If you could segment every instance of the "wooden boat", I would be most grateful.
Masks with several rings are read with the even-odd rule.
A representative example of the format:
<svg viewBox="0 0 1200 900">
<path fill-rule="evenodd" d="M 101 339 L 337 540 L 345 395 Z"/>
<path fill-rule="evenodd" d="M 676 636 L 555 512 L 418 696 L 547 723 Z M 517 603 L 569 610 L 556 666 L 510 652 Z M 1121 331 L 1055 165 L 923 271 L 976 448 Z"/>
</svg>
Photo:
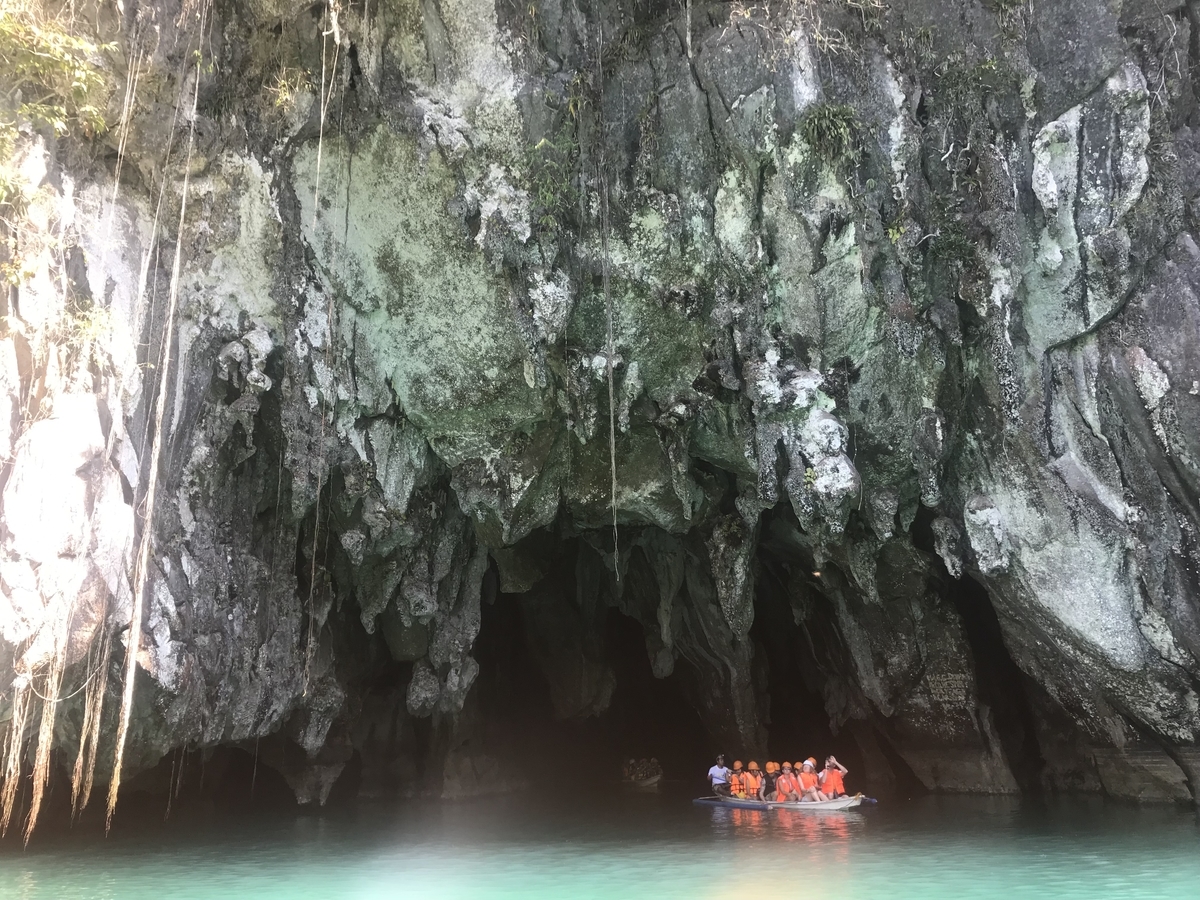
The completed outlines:
<svg viewBox="0 0 1200 900">
<path fill-rule="evenodd" d="M 840 811 L 859 807 L 868 799 L 859 794 L 852 797 L 844 797 L 831 800 L 808 802 L 780 802 L 720 797 L 695 798 L 694 804 L 708 806 L 721 806 L 742 809 L 772 810 L 776 809 L 795 810 L 807 812 L 830 811 Z"/>
</svg>

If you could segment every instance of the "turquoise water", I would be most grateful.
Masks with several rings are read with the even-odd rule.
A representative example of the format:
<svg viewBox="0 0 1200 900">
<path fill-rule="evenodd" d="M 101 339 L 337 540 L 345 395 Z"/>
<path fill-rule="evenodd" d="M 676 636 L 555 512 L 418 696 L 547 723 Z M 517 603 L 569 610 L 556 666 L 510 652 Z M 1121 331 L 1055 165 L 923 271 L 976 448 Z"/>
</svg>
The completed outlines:
<svg viewBox="0 0 1200 900">
<path fill-rule="evenodd" d="M 127 829 L 108 839 L 82 834 L 43 838 L 25 853 L 6 844 L 0 851 L 0 899 L 197 900 L 344 898 L 464 898 L 634 898 L 712 900 L 731 898 L 921 898 L 1200 898 L 1200 826 L 1194 813 L 1171 808 L 1135 808 L 1090 801 L 1056 801 L 1044 804 L 985 798 L 929 798 L 850 813 L 757 812 L 694 807 L 685 796 L 669 793 L 547 806 L 514 799 L 387 810 L 371 808 L 336 815 L 245 818 Z"/>
</svg>

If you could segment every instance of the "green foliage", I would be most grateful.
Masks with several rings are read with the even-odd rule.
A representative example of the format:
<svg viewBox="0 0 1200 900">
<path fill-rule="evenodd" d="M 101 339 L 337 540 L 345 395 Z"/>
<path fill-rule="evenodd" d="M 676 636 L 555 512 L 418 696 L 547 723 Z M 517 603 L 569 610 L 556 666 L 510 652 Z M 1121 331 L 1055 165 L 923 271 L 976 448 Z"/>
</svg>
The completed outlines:
<svg viewBox="0 0 1200 900">
<path fill-rule="evenodd" d="M 543 231 L 553 231 L 559 227 L 577 200 L 574 173 L 579 150 L 573 130 L 563 126 L 554 137 L 543 138 L 531 148 L 529 160 L 535 220 Z"/>
<path fill-rule="evenodd" d="M 103 106 L 106 101 L 107 78 L 94 62 L 101 51 L 110 49 L 110 45 L 100 46 L 69 33 L 57 22 L 37 23 L 35 12 L 0 9 L 0 86 L 8 119 L 15 111 L 15 120 L 0 122 L 0 152 L 10 151 L 18 121 L 27 120 L 51 128 L 60 136 L 76 130 L 89 138 L 106 130 Z"/>
<path fill-rule="evenodd" d="M 591 102 L 585 77 L 578 72 L 568 85 L 566 101 L 562 109 L 566 113 L 554 134 L 543 138 L 530 148 L 528 160 L 536 225 L 543 231 L 553 231 L 559 228 L 578 201 L 576 172 L 580 153 L 578 135 L 580 119 Z"/>
<path fill-rule="evenodd" d="M 963 224 L 956 220 L 948 220 L 939 225 L 934 233 L 929 252 L 929 260 L 941 266 L 958 284 L 958 290 L 962 292 L 986 277 L 986 270 L 978 255 L 978 242 L 969 237 Z"/>
<path fill-rule="evenodd" d="M 996 58 L 988 58 L 975 65 L 968 65 L 961 55 L 955 54 L 945 59 L 934 71 L 937 78 L 934 100 L 940 107 L 952 114 L 967 115 L 966 111 L 978 108 L 984 95 L 1001 90 L 1007 84 L 1019 87 L 1019 83 L 1010 67 Z"/>
<path fill-rule="evenodd" d="M 311 77 L 308 72 L 300 68 L 283 65 L 276 72 L 264 89 L 271 106 L 275 110 L 285 113 L 290 112 L 296 103 L 297 96 L 311 86 Z"/>
<path fill-rule="evenodd" d="M 818 157 L 834 168 L 848 167 L 856 162 L 860 154 L 859 141 L 859 125 L 855 111 L 851 106 L 823 103 L 811 108 L 800 125 L 801 135 Z"/>
<path fill-rule="evenodd" d="M 109 333 L 112 327 L 112 319 L 110 311 L 106 308 L 98 305 L 90 299 L 72 297 L 68 302 L 62 325 L 64 332 L 61 336 L 69 347 L 86 350 Z"/>
<path fill-rule="evenodd" d="M 806 467 L 804 471 L 804 484 L 806 488 L 812 488 L 814 485 L 817 477 L 815 469 L 812 467 Z"/>
<path fill-rule="evenodd" d="M 12 159 L 22 124 L 31 123 L 36 127 L 51 129 L 58 137 L 74 132 L 91 138 L 107 129 L 103 111 L 108 97 L 108 80 L 97 64 L 99 54 L 111 46 L 100 46 L 70 33 L 63 22 L 44 18 L 38 0 L 0 0 L 0 237 L 0 280 L 15 286 L 27 277 L 24 251 L 31 240 L 26 217 L 26 184 L 16 171 Z"/>
<path fill-rule="evenodd" d="M 936 61 L 935 50 L 935 33 L 933 27 L 925 26 L 916 29 L 902 27 L 894 40 L 894 46 L 900 58 L 906 62 L 906 67 L 917 69 L 931 69 Z"/>
</svg>

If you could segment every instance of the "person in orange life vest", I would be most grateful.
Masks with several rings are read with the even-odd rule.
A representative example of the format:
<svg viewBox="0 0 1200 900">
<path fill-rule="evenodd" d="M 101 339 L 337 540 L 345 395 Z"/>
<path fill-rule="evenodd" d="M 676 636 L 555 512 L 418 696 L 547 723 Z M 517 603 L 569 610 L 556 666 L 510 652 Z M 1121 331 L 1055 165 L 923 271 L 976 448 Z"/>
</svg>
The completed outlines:
<svg viewBox="0 0 1200 900">
<path fill-rule="evenodd" d="M 747 799 L 763 800 L 763 780 L 762 773 L 756 762 L 752 760 L 748 764 L 745 779 L 745 795 Z"/>
<path fill-rule="evenodd" d="M 784 762 L 781 767 L 781 772 L 776 779 L 775 786 L 775 800 L 782 802 L 795 801 L 800 799 L 799 785 L 794 775 L 792 765 L 788 762 Z"/>
<path fill-rule="evenodd" d="M 820 791 L 820 782 L 816 771 L 814 758 L 809 758 L 804 761 L 798 780 L 800 788 L 800 800 L 804 802 L 812 802 L 826 799 Z"/>
<path fill-rule="evenodd" d="M 826 759 L 824 769 L 819 773 L 820 790 L 826 799 L 833 799 L 842 796 L 847 796 L 843 778 L 848 773 L 848 769 L 837 761 L 835 757 L 831 755 Z"/>
<path fill-rule="evenodd" d="M 745 772 L 743 769 L 743 763 L 739 760 L 735 760 L 732 771 L 729 777 L 730 792 L 733 797 L 739 797 L 744 798 L 746 786 L 745 779 Z"/>
</svg>

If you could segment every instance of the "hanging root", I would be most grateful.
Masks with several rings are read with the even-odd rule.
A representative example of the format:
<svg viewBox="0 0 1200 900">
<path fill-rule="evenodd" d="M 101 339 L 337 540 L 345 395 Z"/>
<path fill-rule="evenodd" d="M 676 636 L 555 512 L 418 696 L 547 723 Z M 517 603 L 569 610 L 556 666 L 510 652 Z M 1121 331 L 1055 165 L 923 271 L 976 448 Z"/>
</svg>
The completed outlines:
<svg viewBox="0 0 1200 900">
<path fill-rule="evenodd" d="M 160 464 L 162 455 L 163 431 L 168 395 L 168 377 L 178 299 L 184 234 L 201 70 L 203 55 L 197 55 L 184 178 L 182 187 L 179 223 L 171 279 L 156 406 L 153 424 L 153 434 L 141 536 L 135 570 L 132 612 L 126 648 L 125 673 L 112 776 L 109 787 L 106 818 L 106 830 L 111 829 L 119 792 L 124 756 L 132 709 L 143 613 L 149 568 L 149 559 Z M 200 10 L 200 34 L 205 32 L 208 8 L 206 3 Z"/>
<path fill-rule="evenodd" d="M 606 370 L 608 398 L 610 467 L 611 480 L 610 491 L 614 546 L 614 568 L 616 580 L 620 582 L 619 540 L 617 514 L 617 469 L 615 439 L 615 413 L 613 359 L 615 350 L 614 343 L 614 320 L 610 281 L 610 263 L 608 241 L 610 225 L 609 216 L 609 195 L 605 154 L 605 136 L 603 126 L 602 106 L 599 115 L 599 142 L 600 198 L 601 220 L 600 226 L 602 269 L 602 285 L 606 308 L 607 326 Z M 599 89 L 603 93 L 603 25 L 599 24 L 599 47 L 597 58 Z"/>
<path fill-rule="evenodd" d="M 329 1 L 326 10 L 328 28 L 322 31 L 322 68 L 320 90 L 319 128 L 314 191 L 312 227 L 315 231 L 319 209 L 319 196 L 324 128 L 336 81 L 340 47 L 340 30 L 338 22 L 339 4 L 334 0 Z M 309 626 L 306 639 L 303 684 L 303 695 L 307 697 L 312 661 L 316 645 L 315 608 L 314 599 L 317 571 L 317 553 L 320 530 L 320 510 L 324 471 L 322 466 L 318 471 L 314 516 L 314 526 L 307 608 Z M 327 308 L 327 328 L 329 337 L 325 344 L 325 364 L 328 371 L 332 372 L 331 350 L 334 331 L 334 295 L 329 292 Z M 327 410 L 328 399 L 322 390 L 320 409 L 320 448 L 325 446 Z M 328 87 L 326 87 L 326 44 L 332 34 L 335 44 L 329 71 Z"/>
<path fill-rule="evenodd" d="M 117 131 L 119 136 L 117 154 L 113 178 L 113 188 L 109 206 L 109 231 L 112 232 L 112 227 L 120 185 L 120 180 L 129 134 L 129 127 L 135 103 L 137 88 L 141 78 L 144 53 L 142 48 L 141 31 L 135 30 L 132 42 L 132 63 L 127 70 L 124 97 Z"/>
<path fill-rule="evenodd" d="M 322 32 L 322 67 L 319 100 L 319 108 L 320 126 L 318 140 L 314 189 L 313 220 L 312 224 L 315 229 L 319 207 L 319 197 L 323 142 L 323 133 L 329 105 L 335 84 L 340 44 L 340 29 L 338 20 L 339 4 L 334 0 L 330 0 L 326 8 L 325 20 L 328 25 Z M 335 42 L 328 88 L 326 90 L 326 48 L 328 37 L 332 35 Z"/>
<path fill-rule="evenodd" d="M 72 776 L 72 817 L 76 820 L 90 800 L 100 735 L 100 725 L 102 717 L 104 700 L 108 681 L 107 677 L 111 654 L 111 641 L 107 628 L 102 628 L 103 632 L 95 676 L 89 683 L 86 690 L 83 722 L 81 730 L 79 748 Z"/>
<path fill-rule="evenodd" d="M 8 737 L 5 748 L 3 763 L 3 787 L 0 791 L 0 836 L 6 835 L 11 819 L 20 782 L 24 744 L 24 734 L 28 717 L 32 691 L 30 682 L 27 677 L 20 676 L 14 681 L 13 688 L 12 712 Z"/>
<path fill-rule="evenodd" d="M 67 644 L 72 619 L 69 615 L 64 621 L 55 643 L 54 653 L 48 671 L 45 684 L 46 690 L 42 698 L 42 713 L 37 738 L 37 746 L 32 776 L 32 790 L 30 804 L 24 832 L 24 844 L 28 845 L 38 818 L 48 777 L 55 722 L 59 701 L 59 694 L 64 674 Z"/>
</svg>

